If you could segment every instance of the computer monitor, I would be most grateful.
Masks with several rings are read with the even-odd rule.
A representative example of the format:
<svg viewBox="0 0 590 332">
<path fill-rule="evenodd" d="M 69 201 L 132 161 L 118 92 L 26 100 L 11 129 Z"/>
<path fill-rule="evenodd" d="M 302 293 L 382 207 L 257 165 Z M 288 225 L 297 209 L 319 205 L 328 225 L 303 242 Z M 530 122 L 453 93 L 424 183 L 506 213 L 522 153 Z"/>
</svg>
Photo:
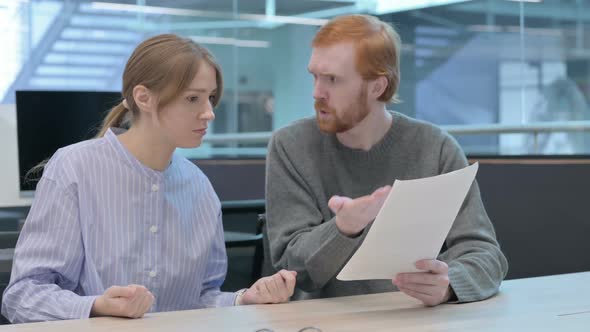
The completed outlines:
<svg viewBox="0 0 590 332">
<path fill-rule="evenodd" d="M 21 196 L 32 196 L 40 175 L 25 178 L 29 170 L 41 162 L 51 157 L 59 148 L 94 137 L 98 131 L 103 119 L 111 108 L 121 101 L 121 94 L 117 92 L 61 91 L 16 91 L 16 108 L 19 170 L 20 188 Z"/>
</svg>

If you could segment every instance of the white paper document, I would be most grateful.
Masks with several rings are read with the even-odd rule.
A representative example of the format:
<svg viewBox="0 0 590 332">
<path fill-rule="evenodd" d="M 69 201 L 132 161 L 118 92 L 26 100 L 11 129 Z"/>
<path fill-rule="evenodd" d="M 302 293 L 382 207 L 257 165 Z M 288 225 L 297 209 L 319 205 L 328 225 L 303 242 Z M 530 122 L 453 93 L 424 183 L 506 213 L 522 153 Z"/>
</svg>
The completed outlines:
<svg viewBox="0 0 590 332">
<path fill-rule="evenodd" d="M 399 273 L 420 271 L 415 267 L 415 262 L 422 259 L 432 259 L 436 258 L 467 194 L 473 182 L 478 169 L 478 162 L 465 168 L 438 176 L 412 180 L 396 180 L 389 194 L 362 244 L 336 277 L 341 280 L 392 279 Z"/>
</svg>

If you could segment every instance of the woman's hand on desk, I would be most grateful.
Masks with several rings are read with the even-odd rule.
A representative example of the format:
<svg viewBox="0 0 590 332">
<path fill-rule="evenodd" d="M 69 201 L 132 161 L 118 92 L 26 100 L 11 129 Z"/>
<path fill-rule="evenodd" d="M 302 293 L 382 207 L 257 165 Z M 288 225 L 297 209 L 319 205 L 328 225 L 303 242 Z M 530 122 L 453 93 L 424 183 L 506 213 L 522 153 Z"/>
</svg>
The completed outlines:
<svg viewBox="0 0 590 332">
<path fill-rule="evenodd" d="M 421 260 L 416 263 L 416 268 L 427 272 L 404 273 L 400 273 L 393 280 L 393 284 L 397 286 L 402 292 L 421 301 L 428 306 L 434 306 L 449 301 L 452 294 L 448 273 L 448 265 L 444 262 L 434 259 L 430 260 Z"/>
<path fill-rule="evenodd" d="M 91 312 L 91 316 L 113 316 L 133 318 L 140 318 L 150 309 L 154 301 L 154 296 L 146 287 L 139 285 L 130 285 L 125 287 L 119 286 L 113 286 L 109 288 L 100 296 L 94 302 Z"/>
<path fill-rule="evenodd" d="M 288 302 L 290 297 L 293 295 L 296 279 L 297 272 L 293 271 L 282 270 L 271 276 L 262 278 L 257 281 L 248 289 L 238 297 L 237 304 L 240 305 L 256 304 L 279 303 Z"/>
</svg>

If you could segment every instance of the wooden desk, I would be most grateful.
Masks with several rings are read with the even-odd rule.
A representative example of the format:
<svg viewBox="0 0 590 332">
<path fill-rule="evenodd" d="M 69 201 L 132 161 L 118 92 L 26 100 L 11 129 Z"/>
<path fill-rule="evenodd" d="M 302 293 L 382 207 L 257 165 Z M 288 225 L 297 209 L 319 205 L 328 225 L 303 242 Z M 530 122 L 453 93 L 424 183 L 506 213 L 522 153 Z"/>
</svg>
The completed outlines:
<svg viewBox="0 0 590 332">
<path fill-rule="evenodd" d="M 390 293 L 293 302 L 288 304 L 259 306 L 248 306 L 151 314 L 137 320 L 106 318 L 1 326 L 0 331 L 111 331 L 115 332 L 136 331 L 254 331 L 263 328 L 270 328 L 277 332 L 295 332 L 306 326 L 317 326 L 324 332 L 333 331 L 483 331 L 590 331 L 590 272 L 507 281 L 502 285 L 500 294 L 485 301 L 467 304 L 447 304 L 428 309 L 416 301 L 400 293 Z"/>
</svg>

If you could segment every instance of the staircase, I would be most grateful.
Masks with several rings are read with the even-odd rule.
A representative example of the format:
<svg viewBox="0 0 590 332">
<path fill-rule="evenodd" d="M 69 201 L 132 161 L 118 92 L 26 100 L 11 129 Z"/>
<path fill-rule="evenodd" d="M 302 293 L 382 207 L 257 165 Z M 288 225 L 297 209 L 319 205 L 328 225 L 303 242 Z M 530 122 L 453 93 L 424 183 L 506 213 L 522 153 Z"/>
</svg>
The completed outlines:
<svg viewBox="0 0 590 332">
<path fill-rule="evenodd" d="M 2 103 L 14 103 L 16 89 L 23 90 L 81 90 L 104 91 L 121 91 L 121 76 L 127 59 L 137 44 L 144 38 L 144 34 L 133 27 L 137 19 L 137 14 L 96 10 L 90 7 L 88 3 L 78 3 L 65 1 L 63 6 L 38 43 L 29 53 L 31 55 L 23 65 L 18 75 L 4 96 Z M 150 19 L 155 20 L 159 18 L 151 16 Z M 144 16 L 143 20 L 149 19 Z"/>
<path fill-rule="evenodd" d="M 415 68 L 417 81 L 427 79 L 430 74 L 450 59 L 470 41 L 474 37 L 475 33 L 466 30 L 464 26 L 441 17 L 419 11 L 410 13 L 417 21 L 414 33 L 414 46 Z"/>
</svg>

